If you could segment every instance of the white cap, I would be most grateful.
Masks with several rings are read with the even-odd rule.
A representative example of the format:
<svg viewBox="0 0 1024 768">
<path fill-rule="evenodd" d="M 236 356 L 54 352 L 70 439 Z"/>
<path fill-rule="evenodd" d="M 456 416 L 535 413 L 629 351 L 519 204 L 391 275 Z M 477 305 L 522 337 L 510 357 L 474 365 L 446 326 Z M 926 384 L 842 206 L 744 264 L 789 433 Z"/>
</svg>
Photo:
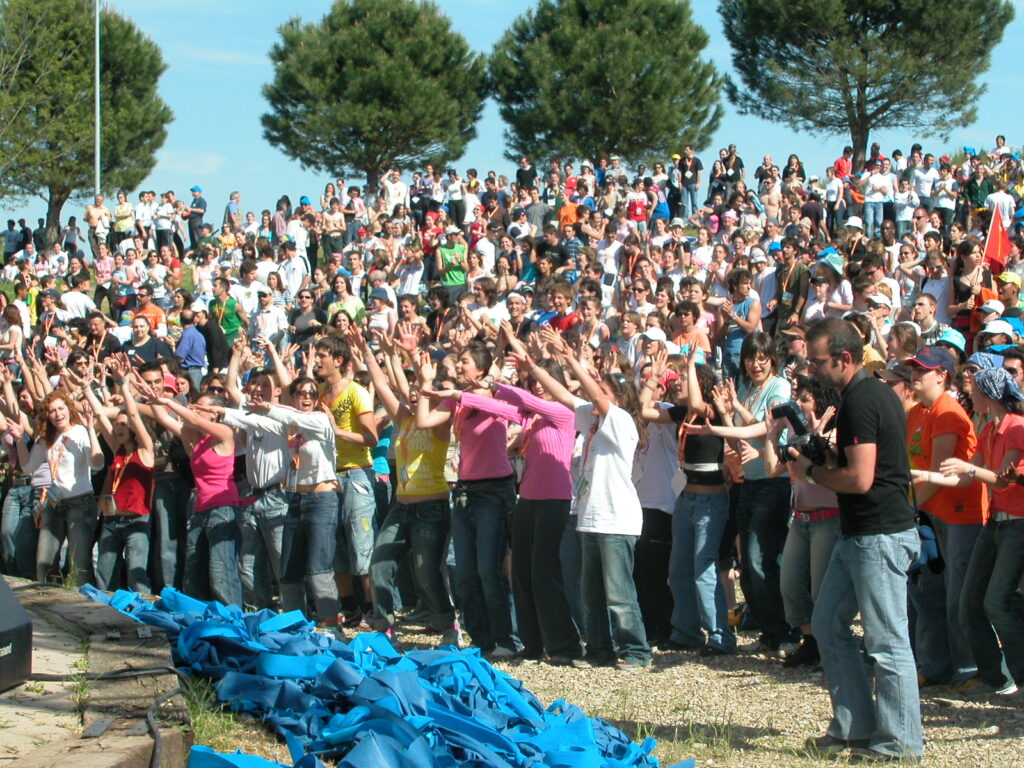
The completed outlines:
<svg viewBox="0 0 1024 768">
<path fill-rule="evenodd" d="M 983 313 L 992 313 L 1001 315 L 1005 310 L 1004 304 L 998 300 L 993 299 L 986 301 L 981 305 L 980 310 Z"/>
<path fill-rule="evenodd" d="M 851 216 L 846 219 L 845 226 L 857 228 L 863 231 L 865 227 L 861 218 L 857 216 Z"/>
<path fill-rule="evenodd" d="M 891 299 L 884 293 L 878 292 L 866 298 L 869 303 L 873 303 L 881 305 L 891 309 L 893 305 Z"/>
<path fill-rule="evenodd" d="M 665 342 L 667 341 L 667 337 L 665 333 L 661 328 L 653 327 L 645 330 L 640 336 L 649 340 Z"/>
<path fill-rule="evenodd" d="M 1005 334 L 1011 339 L 1015 339 L 1015 334 L 1012 325 L 1005 320 L 997 319 L 987 323 L 978 334 Z"/>
</svg>

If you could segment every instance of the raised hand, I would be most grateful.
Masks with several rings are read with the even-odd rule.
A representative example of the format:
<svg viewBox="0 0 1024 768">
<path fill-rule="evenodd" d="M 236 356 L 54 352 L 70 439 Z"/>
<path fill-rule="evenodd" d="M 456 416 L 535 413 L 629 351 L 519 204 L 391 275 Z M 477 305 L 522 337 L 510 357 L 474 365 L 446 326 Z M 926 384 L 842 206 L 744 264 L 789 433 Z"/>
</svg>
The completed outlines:
<svg viewBox="0 0 1024 768">
<path fill-rule="evenodd" d="M 420 386 L 422 387 L 428 382 L 432 382 L 436 377 L 436 367 L 430 355 L 426 350 L 421 350 L 417 367 L 417 372 L 419 379 Z"/>
<path fill-rule="evenodd" d="M 668 359 L 669 355 L 667 350 L 662 346 L 656 351 L 651 360 L 651 376 L 654 380 L 658 380 L 664 374 L 668 367 Z"/>
<path fill-rule="evenodd" d="M 408 322 L 400 322 L 396 327 L 393 341 L 394 345 L 406 352 L 412 354 L 422 342 L 424 331 L 424 326 L 420 324 L 415 324 Z"/>
<path fill-rule="evenodd" d="M 835 414 L 836 410 L 834 406 L 828 406 L 819 419 L 812 412 L 808 419 L 809 425 L 812 431 L 817 434 L 821 434 L 823 430 Z"/>
</svg>

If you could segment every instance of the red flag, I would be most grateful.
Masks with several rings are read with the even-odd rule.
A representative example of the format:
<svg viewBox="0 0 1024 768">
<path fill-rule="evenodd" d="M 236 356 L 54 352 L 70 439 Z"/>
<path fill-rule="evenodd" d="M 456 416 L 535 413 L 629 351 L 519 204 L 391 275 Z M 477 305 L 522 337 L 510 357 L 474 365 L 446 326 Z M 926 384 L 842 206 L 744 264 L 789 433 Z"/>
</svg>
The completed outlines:
<svg viewBox="0 0 1024 768">
<path fill-rule="evenodd" d="M 997 206 L 993 212 L 984 251 L 984 261 L 989 267 L 993 274 L 997 275 L 1005 270 L 1011 246 L 1010 240 L 1004 224 L 1001 220 L 1000 210 Z"/>
</svg>

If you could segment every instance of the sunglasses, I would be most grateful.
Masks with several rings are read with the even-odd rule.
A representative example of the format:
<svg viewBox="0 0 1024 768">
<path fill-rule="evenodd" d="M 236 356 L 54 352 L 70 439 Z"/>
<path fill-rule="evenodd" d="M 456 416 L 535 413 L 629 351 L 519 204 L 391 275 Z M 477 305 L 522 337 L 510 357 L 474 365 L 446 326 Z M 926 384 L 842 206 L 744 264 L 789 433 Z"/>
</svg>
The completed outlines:
<svg viewBox="0 0 1024 768">
<path fill-rule="evenodd" d="M 218 394 L 222 394 L 226 393 L 226 388 L 219 386 L 209 386 L 207 390 L 208 392 Z"/>
</svg>

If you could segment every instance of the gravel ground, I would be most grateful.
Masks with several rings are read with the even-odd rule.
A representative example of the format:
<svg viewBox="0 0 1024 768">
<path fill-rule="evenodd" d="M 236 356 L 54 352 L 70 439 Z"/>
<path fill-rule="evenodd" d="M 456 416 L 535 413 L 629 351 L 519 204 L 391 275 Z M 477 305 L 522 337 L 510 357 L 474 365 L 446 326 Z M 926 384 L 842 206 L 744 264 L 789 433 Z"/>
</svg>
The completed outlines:
<svg viewBox="0 0 1024 768">
<path fill-rule="evenodd" d="M 591 714 L 611 721 L 637 740 L 651 735 L 660 742 L 655 752 L 664 767 L 692 756 L 701 765 L 741 768 L 818 765 L 848 761 L 808 757 L 801 748 L 806 737 L 823 733 L 832 712 L 820 671 L 784 669 L 778 659 L 747 654 L 703 660 L 693 653 L 658 653 L 650 669 L 632 671 L 567 669 L 541 664 L 498 664 L 499 668 L 523 680 L 546 704 L 563 697 Z M 1024 766 L 1024 702 L 1014 698 L 997 701 L 966 701 L 951 687 L 927 687 L 921 704 L 927 743 L 924 766 Z"/>
<path fill-rule="evenodd" d="M 629 671 L 609 669 L 579 670 L 540 663 L 498 662 L 494 666 L 524 682 L 546 705 L 561 698 L 579 706 L 590 715 L 607 719 L 637 741 L 652 736 L 659 742 L 654 753 L 665 767 L 694 756 L 698 766 L 719 766 L 725 768 L 775 768 L 849 764 L 849 760 L 808 756 L 801 749 L 806 737 L 823 733 L 831 712 L 820 671 L 784 669 L 776 658 L 750 654 L 702 659 L 694 653 L 656 652 L 651 668 Z M 1024 698 L 964 700 L 952 687 L 926 687 L 921 704 L 927 744 L 923 766 L 938 768 L 1005 768 L 1024 765 Z M 229 735 L 232 747 L 287 762 L 287 750 L 253 722 Z M 415 626 L 400 627 L 399 648 L 433 647 L 440 638 Z M 754 635 L 744 635 L 740 643 L 754 639 Z"/>
<path fill-rule="evenodd" d="M 697 758 L 697 766 L 720 766 L 724 768 L 775 768 L 850 764 L 847 759 L 808 756 L 801 747 L 807 737 L 823 733 L 832 714 L 821 671 L 807 669 L 785 670 L 779 660 L 766 655 L 748 654 L 702 659 L 696 653 L 656 652 L 651 668 L 628 671 L 609 669 L 580 670 L 530 662 L 495 663 L 495 667 L 524 682 L 546 705 L 561 698 L 579 706 L 590 715 L 607 719 L 637 741 L 653 736 L 659 743 L 654 753 L 666 768 L 683 759 Z M 995 698 L 979 701 L 963 699 L 951 686 L 926 687 L 921 701 L 927 748 L 923 766 L 938 768 L 1006 768 L 1024 765 L 1024 698 Z M 403 631 L 399 637 L 401 650 L 430 646 L 440 638 L 423 632 Z M 741 634 L 740 644 L 754 639 L 756 634 Z"/>
</svg>

